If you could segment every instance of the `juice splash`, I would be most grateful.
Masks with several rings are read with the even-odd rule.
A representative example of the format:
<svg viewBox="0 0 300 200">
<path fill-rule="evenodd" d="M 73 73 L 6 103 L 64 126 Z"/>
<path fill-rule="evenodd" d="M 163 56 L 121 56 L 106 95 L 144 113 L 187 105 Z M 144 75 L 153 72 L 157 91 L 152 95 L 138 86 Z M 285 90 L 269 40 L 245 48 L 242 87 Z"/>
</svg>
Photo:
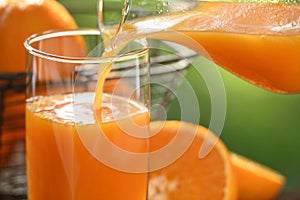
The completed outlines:
<svg viewBox="0 0 300 200">
<path fill-rule="evenodd" d="M 31 200 L 47 199 L 51 200 L 98 199 L 103 199 L 120 200 L 118 199 L 138 200 L 145 199 L 146 195 L 147 177 L 147 173 L 132 173 L 119 171 L 104 164 L 93 156 L 85 147 L 78 134 L 84 134 L 87 139 L 89 135 L 98 134 L 99 125 L 101 127 L 105 135 L 113 144 L 118 145 L 126 151 L 138 152 L 147 152 L 148 145 L 146 140 L 140 140 L 128 135 L 118 128 L 118 123 L 122 123 L 122 119 L 127 119 L 129 113 L 132 120 L 136 123 L 145 126 L 149 124 L 149 114 L 148 109 L 131 100 L 105 94 L 103 96 L 102 112 L 103 116 L 103 122 L 99 124 L 92 118 L 94 93 L 81 93 L 76 96 L 77 100 L 81 100 L 81 105 L 76 116 L 77 125 L 74 121 L 73 100 L 73 95 L 59 95 L 43 97 L 36 99 L 30 99 L 27 104 L 26 112 L 27 142 L 26 146 L 27 156 L 27 167 L 29 189 L 28 194 Z M 113 152 L 103 150 L 105 154 L 109 154 L 111 158 L 120 160 L 120 156 Z M 118 112 L 118 119 L 112 114 Z M 144 135 L 148 133 L 141 132 L 136 134 Z M 76 126 L 81 128 L 79 133 Z M 113 107 L 111 102 L 114 102 Z"/>
<path fill-rule="evenodd" d="M 115 39 L 114 43 L 121 44 L 133 38 L 144 37 L 154 38 L 167 40 L 188 46 L 203 55 L 203 48 L 212 60 L 222 67 L 242 78 L 261 87 L 272 91 L 286 93 L 293 93 L 300 92 L 300 24 L 300 5 L 294 4 L 250 3 L 203 2 L 199 4 L 195 9 L 185 12 L 160 15 L 130 20 L 125 23 Z M 189 40 L 179 39 L 178 33 L 182 34 L 200 45 L 198 47 Z"/>
</svg>

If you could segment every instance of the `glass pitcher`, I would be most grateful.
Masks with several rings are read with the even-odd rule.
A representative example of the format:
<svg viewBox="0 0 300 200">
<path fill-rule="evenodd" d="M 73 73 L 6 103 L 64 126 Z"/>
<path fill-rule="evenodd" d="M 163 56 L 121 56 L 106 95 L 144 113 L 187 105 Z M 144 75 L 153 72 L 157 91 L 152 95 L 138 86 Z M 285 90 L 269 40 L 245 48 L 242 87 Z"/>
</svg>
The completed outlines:
<svg viewBox="0 0 300 200">
<path fill-rule="evenodd" d="M 113 25 L 121 41 L 127 40 L 133 37 L 139 37 L 144 36 L 172 41 L 189 47 L 201 54 L 205 49 L 207 55 L 216 63 L 237 76 L 265 89 L 281 93 L 298 93 L 300 90 L 300 56 L 300 6 L 299 1 L 239 1 L 241 2 L 217 1 L 183 0 L 152 0 L 154 1 L 127 0 L 116 2 L 100 0 L 99 5 L 99 27 L 101 28 Z M 110 15 L 106 15 L 105 10 L 112 9 L 116 10 L 116 14 Z"/>
</svg>

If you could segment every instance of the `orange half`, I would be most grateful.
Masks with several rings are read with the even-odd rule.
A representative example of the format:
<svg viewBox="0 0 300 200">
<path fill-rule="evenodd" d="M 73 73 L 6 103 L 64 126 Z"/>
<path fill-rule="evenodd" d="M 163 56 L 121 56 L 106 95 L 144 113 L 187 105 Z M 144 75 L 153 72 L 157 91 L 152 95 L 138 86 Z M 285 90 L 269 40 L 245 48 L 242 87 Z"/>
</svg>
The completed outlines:
<svg viewBox="0 0 300 200">
<path fill-rule="evenodd" d="M 186 122 L 172 121 L 168 121 L 164 122 L 151 122 L 151 131 L 156 130 L 155 135 L 150 138 L 150 145 L 151 153 L 163 151 L 164 148 L 176 140 L 176 146 L 179 148 L 185 146 L 185 138 L 193 137 L 192 142 L 179 158 L 165 167 L 151 172 L 149 182 L 149 200 L 165 200 L 181 200 L 185 199 L 190 200 L 199 200 L 203 199 L 210 200 L 225 200 L 236 199 L 236 187 L 234 175 L 232 170 L 228 151 L 224 144 L 212 133 L 207 129 L 201 126 L 191 124 Z M 216 143 L 210 152 L 203 158 L 199 158 L 199 151 L 204 142 L 209 142 L 216 142 Z M 166 160 L 168 156 L 172 156 L 176 157 L 175 153 L 178 149 L 173 148 L 164 156 L 158 156 L 157 159 L 152 159 L 149 164 L 162 163 Z"/>
<path fill-rule="evenodd" d="M 260 200 L 274 199 L 280 192 L 284 185 L 285 181 L 285 177 L 280 174 L 272 169 L 242 156 L 234 153 L 231 153 L 231 160 L 234 170 L 235 175 L 236 173 L 238 188 L 239 200 L 251 200 L 255 199 Z"/>
</svg>

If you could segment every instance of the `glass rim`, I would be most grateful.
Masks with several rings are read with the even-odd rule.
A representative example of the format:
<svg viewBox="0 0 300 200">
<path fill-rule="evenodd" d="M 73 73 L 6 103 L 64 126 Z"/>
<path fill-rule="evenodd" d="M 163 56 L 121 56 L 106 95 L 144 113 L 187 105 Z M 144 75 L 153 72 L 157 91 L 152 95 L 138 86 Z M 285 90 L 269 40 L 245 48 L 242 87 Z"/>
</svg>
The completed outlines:
<svg viewBox="0 0 300 200">
<path fill-rule="evenodd" d="M 61 36 L 73 36 L 80 35 L 84 36 L 93 35 L 101 35 L 101 31 L 95 28 L 79 28 L 77 29 L 67 29 L 49 30 L 44 32 L 33 34 L 26 39 L 24 43 L 25 48 L 27 52 L 35 56 L 45 59 L 60 62 L 70 63 L 85 64 L 97 64 L 106 62 L 121 61 L 132 59 L 132 56 L 139 56 L 149 52 L 150 46 L 145 39 L 137 39 L 132 41 L 139 41 L 140 44 L 143 45 L 142 47 L 130 52 L 126 53 L 119 54 L 114 56 L 109 56 L 89 57 L 88 55 L 83 57 L 67 56 L 53 54 L 45 52 L 31 46 L 32 43 L 40 41 L 44 39 L 54 38 Z"/>
</svg>

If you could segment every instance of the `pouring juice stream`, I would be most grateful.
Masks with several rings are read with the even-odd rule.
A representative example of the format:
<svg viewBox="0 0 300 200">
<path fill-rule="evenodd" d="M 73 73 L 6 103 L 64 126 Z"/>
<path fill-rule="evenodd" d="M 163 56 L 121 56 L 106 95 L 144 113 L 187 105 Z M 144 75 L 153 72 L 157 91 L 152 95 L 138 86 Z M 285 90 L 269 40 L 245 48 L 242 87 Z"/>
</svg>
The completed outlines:
<svg viewBox="0 0 300 200">
<path fill-rule="evenodd" d="M 104 34 L 102 34 L 103 44 L 105 52 L 104 51 L 104 56 L 112 56 L 118 53 L 126 44 L 126 42 L 125 42 L 118 47 L 119 48 L 114 47 L 109 37 L 112 36 L 117 36 L 123 26 L 125 22 L 126 17 L 127 13 L 127 8 L 129 5 L 129 0 L 124 0 L 124 5 L 122 11 L 122 15 L 120 23 L 117 29 L 116 30 L 115 34 L 109 34 L 109 32 L 105 32 L 102 19 L 102 6 L 101 1 L 98 5 L 98 25 L 99 31 Z M 113 64 L 114 63 L 111 63 L 107 65 L 105 64 L 100 64 L 98 68 L 98 81 L 96 87 L 94 103 L 94 109 L 96 110 L 100 110 L 101 108 L 103 92 L 103 88 L 105 80 L 107 77 L 112 68 Z M 100 120 L 102 119 L 97 119 Z"/>
</svg>

